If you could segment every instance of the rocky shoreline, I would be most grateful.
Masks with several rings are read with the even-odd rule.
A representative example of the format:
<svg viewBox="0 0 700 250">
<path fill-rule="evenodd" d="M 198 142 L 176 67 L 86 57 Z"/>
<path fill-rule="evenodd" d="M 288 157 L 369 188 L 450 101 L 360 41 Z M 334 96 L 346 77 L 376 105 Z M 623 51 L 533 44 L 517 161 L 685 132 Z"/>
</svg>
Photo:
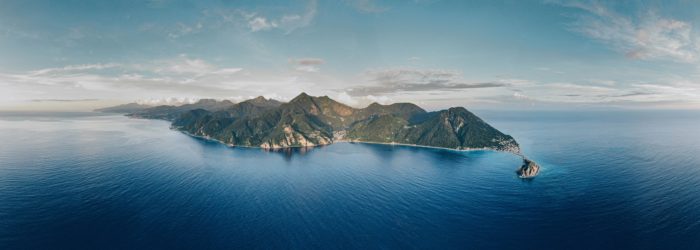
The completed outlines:
<svg viewBox="0 0 700 250">
<path fill-rule="evenodd" d="M 193 134 L 187 131 L 180 128 L 171 126 L 170 129 L 178 131 L 189 136 L 201 139 L 217 142 L 225 145 L 229 147 L 256 148 L 267 150 L 273 150 L 289 148 L 311 148 L 321 146 L 325 146 L 330 145 L 336 143 L 350 143 L 373 144 L 383 145 L 402 146 L 422 148 L 428 148 L 445 150 L 462 152 L 469 151 L 488 151 L 505 152 L 514 154 L 519 156 L 523 156 L 519 152 L 515 152 L 507 150 L 503 150 L 492 148 L 462 148 L 458 149 L 452 148 L 412 144 L 396 143 L 374 142 L 354 140 L 335 140 L 329 143 L 323 144 L 319 144 L 303 146 L 270 147 L 265 144 L 258 146 L 236 145 L 225 142 L 214 138 L 209 136 L 205 136 Z"/>
<path fill-rule="evenodd" d="M 467 151 L 482 150 L 508 152 L 524 158 L 519 145 L 512 136 L 503 133 L 463 107 L 454 107 L 437 111 L 429 112 L 412 103 L 400 103 L 385 105 L 374 103 L 364 108 L 354 108 L 338 102 L 326 96 L 315 97 L 302 93 L 287 103 L 259 97 L 237 103 L 204 99 L 196 103 L 179 106 L 158 106 L 137 111 L 126 115 L 133 118 L 160 119 L 171 121 L 171 128 L 193 136 L 220 142 L 230 147 L 244 147 L 274 150 L 289 148 L 307 148 L 341 142 L 377 144 L 429 148 L 456 151 Z M 536 175 L 540 167 L 528 161 L 519 171 L 520 176 L 526 178 Z"/>
<path fill-rule="evenodd" d="M 422 145 L 415 144 L 395 143 L 379 142 L 375 142 L 355 140 L 342 140 L 338 141 L 334 141 L 334 143 L 338 142 L 339 143 L 345 142 L 346 143 L 353 143 L 374 144 L 385 145 L 402 146 L 437 149 L 462 152 L 467 151 L 489 151 L 506 152 L 515 154 L 520 156 L 520 153 L 515 151 L 484 147 L 485 148 L 454 148 L 442 147 Z"/>
<path fill-rule="evenodd" d="M 196 135 L 175 127 L 170 126 L 170 129 L 178 131 L 189 136 L 206 140 L 220 143 L 230 147 L 255 148 L 266 150 L 277 150 L 291 148 L 311 148 L 321 146 L 326 146 L 335 143 L 354 143 L 373 144 L 393 146 L 401 146 L 421 148 L 428 148 L 453 151 L 461 152 L 470 151 L 491 151 L 512 153 L 523 158 L 523 164 L 516 172 L 519 178 L 526 179 L 531 179 L 538 175 L 540 170 L 540 165 L 522 155 L 520 152 L 514 152 L 506 150 L 502 150 L 491 148 L 465 148 L 461 149 L 437 147 L 412 144 L 398 143 L 374 142 L 351 140 L 336 140 L 330 143 L 310 146 L 299 146 L 277 147 L 253 146 L 235 145 L 218 140 L 209 136 Z"/>
<path fill-rule="evenodd" d="M 461 152 L 470 151 L 488 151 L 505 152 L 514 154 L 523 157 L 523 164 L 516 172 L 519 178 L 528 179 L 534 178 L 539 173 L 540 167 L 537 163 L 524 157 L 520 152 L 515 152 L 507 150 L 502 150 L 491 148 L 462 148 L 460 149 L 430 146 L 412 144 L 396 143 L 373 142 L 354 140 L 336 140 L 329 143 L 310 146 L 298 146 L 276 147 L 265 147 L 265 145 L 257 146 L 233 145 L 211 137 L 196 135 L 175 127 L 171 127 L 171 129 L 176 130 L 190 136 L 220 143 L 230 147 L 257 148 L 265 150 L 277 150 L 291 148 L 311 148 L 321 146 L 325 146 L 336 143 L 353 143 L 372 144 L 396 146 L 402 146 L 422 148 L 428 148 Z"/>
</svg>

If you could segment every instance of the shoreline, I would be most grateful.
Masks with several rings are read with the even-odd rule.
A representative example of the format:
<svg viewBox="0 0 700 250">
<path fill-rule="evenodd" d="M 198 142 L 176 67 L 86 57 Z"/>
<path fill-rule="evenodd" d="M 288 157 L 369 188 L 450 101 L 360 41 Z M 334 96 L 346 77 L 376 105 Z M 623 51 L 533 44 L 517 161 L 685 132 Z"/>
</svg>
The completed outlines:
<svg viewBox="0 0 700 250">
<path fill-rule="evenodd" d="M 502 150 L 498 150 L 491 148 L 473 148 L 459 149 L 442 147 L 423 145 L 413 144 L 397 143 L 375 142 L 364 141 L 344 140 L 340 140 L 334 141 L 328 144 L 324 144 L 311 146 L 296 146 L 273 148 L 268 148 L 256 146 L 235 145 L 223 142 L 223 141 L 206 136 L 201 136 L 192 134 L 186 131 L 181 130 L 175 127 L 170 127 L 171 130 L 177 131 L 189 136 L 210 141 L 216 142 L 232 148 L 238 147 L 256 149 L 270 150 L 272 151 L 277 150 L 281 150 L 299 148 L 310 148 L 326 146 L 331 145 L 337 143 L 347 143 L 370 144 L 392 146 L 401 146 L 419 148 L 424 148 L 444 150 L 459 152 L 482 151 L 488 151 L 508 153 L 524 158 L 524 155 L 517 153 L 509 151 Z"/>
<path fill-rule="evenodd" d="M 459 149 L 424 145 L 388 142 L 377 142 L 354 140 L 340 139 L 331 141 L 330 143 L 310 146 L 300 146 L 278 147 L 274 148 L 255 146 L 233 145 L 208 136 L 195 135 L 172 125 L 169 128 L 194 138 L 201 139 L 218 143 L 230 148 L 241 147 L 241 148 L 260 149 L 260 150 L 276 152 L 295 149 L 310 149 L 316 147 L 321 147 L 330 145 L 336 143 L 347 143 L 370 144 L 390 146 L 399 146 L 415 148 L 423 148 L 445 150 L 455 152 L 484 151 L 499 152 L 508 153 L 519 157 L 525 161 L 534 163 L 534 161 L 528 159 L 525 155 L 520 152 L 516 152 L 508 150 L 500 150 L 492 148 L 465 148 Z M 524 175 L 520 172 L 529 164 L 520 167 L 517 172 L 519 179 L 528 180 L 536 177 L 539 173 L 539 165 L 535 164 L 536 168 L 533 174 Z"/>
<path fill-rule="evenodd" d="M 516 155 L 520 156 L 519 154 L 509 151 L 493 149 L 494 148 L 470 148 L 460 149 L 443 147 L 423 145 L 413 144 L 399 143 L 377 142 L 364 141 L 345 140 L 333 141 L 333 143 L 350 143 L 373 144 L 381 145 L 396 146 L 403 146 L 410 147 L 425 148 L 445 150 L 461 152 L 478 151 L 490 151 L 510 153 Z"/>
<path fill-rule="evenodd" d="M 497 150 L 490 148 L 477 148 L 457 149 L 423 145 L 411 144 L 395 143 L 377 142 L 342 140 L 334 141 L 328 144 L 309 146 L 295 146 L 275 148 L 269 148 L 254 146 L 232 145 L 210 137 L 194 135 L 186 131 L 171 127 L 172 131 L 173 129 L 191 137 L 216 142 L 231 148 L 238 147 L 252 149 L 258 149 L 266 151 L 281 151 L 295 149 L 311 149 L 317 147 L 329 146 L 329 145 L 337 143 L 348 143 L 369 144 L 391 146 L 399 146 L 415 148 L 422 148 L 444 150 L 455 152 L 489 151 L 494 152 L 508 153 L 517 156 L 526 161 L 531 161 L 524 155 L 520 153 L 510 152 L 512 151 Z M 533 180 L 539 173 L 540 168 L 538 164 L 534 174 L 530 175 L 523 175 L 519 173 L 525 166 L 521 166 L 517 172 L 518 174 L 518 178 L 522 180 Z"/>
</svg>

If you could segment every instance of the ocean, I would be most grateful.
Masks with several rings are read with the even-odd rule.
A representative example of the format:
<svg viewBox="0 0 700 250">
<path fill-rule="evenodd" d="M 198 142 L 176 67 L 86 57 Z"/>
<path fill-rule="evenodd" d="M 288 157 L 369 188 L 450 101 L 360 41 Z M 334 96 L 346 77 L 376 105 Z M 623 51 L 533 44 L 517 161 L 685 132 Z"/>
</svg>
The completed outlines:
<svg viewBox="0 0 700 250">
<path fill-rule="evenodd" d="M 694 111 L 475 111 L 487 122 L 518 140 L 525 154 L 543 167 L 535 179 L 519 179 L 515 173 L 522 159 L 509 153 L 485 151 L 457 151 L 403 146 L 339 143 L 317 148 L 273 151 L 251 148 L 233 148 L 170 130 L 167 121 L 132 119 L 123 116 L 94 113 L 0 113 L 0 249 L 261 249 L 374 249 L 700 249 L 700 112 Z"/>
</svg>

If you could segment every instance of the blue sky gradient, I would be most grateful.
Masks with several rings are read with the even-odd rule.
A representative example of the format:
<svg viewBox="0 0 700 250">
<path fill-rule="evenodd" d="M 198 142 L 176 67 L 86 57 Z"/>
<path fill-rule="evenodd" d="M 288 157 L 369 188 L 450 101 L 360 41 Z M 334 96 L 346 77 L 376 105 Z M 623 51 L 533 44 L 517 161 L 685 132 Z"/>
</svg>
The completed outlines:
<svg viewBox="0 0 700 250">
<path fill-rule="evenodd" d="M 700 108 L 700 36 L 698 32 L 700 4 L 689 1 L 460 1 L 434 0 L 396 1 L 351 0 L 337 1 L 186 1 L 164 0 L 142 1 L 0 1 L 0 100 L 0 109 L 86 109 L 103 105 L 133 101 L 156 104 L 186 102 L 201 98 L 231 99 L 235 102 L 258 94 L 286 101 L 302 91 L 317 95 L 326 95 L 355 106 L 363 106 L 374 101 L 383 103 L 407 101 L 434 109 L 456 106 L 483 108 Z"/>
</svg>

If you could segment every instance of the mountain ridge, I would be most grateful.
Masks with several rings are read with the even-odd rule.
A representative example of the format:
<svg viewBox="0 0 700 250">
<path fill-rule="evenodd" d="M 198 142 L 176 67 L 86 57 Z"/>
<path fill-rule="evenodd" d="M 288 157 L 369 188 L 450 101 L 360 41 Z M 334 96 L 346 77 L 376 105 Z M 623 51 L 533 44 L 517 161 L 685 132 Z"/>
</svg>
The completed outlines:
<svg viewBox="0 0 700 250">
<path fill-rule="evenodd" d="M 282 102 L 272 99 L 267 99 L 262 96 L 236 103 L 204 99 L 196 103 L 179 106 L 158 106 L 137 111 L 126 115 L 135 118 L 162 119 L 172 121 L 172 128 L 191 135 L 216 140 L 231 146 L 257 147 L 264 148 L 312 147 L 341 141 L 392 144 L 445 148 L 457 150 L 470 150 L 479 149 L 509 152 L 520 155 L 520 147 L 512 137 L 499 131 L 463 107 L 455 107 L 438 111 L 429 112 L 412 103 L 397 103 L 386 105 L 373 103 L 364 108 L 355 108 L 336 101 L 327 96 L 311 96 L 303 92 L 288 102 Z"/>
<path fill-rule="evenodd" d="M 128 104 L 123 104 L 115 106 L 96 109 L 94 110 L 95 112 L 110 113 L 127 113 L 125 114 L 136 112 L 153 107 L 154 106 L 144 104 L 132 103 L 126 103 Z"/>
</svg>

